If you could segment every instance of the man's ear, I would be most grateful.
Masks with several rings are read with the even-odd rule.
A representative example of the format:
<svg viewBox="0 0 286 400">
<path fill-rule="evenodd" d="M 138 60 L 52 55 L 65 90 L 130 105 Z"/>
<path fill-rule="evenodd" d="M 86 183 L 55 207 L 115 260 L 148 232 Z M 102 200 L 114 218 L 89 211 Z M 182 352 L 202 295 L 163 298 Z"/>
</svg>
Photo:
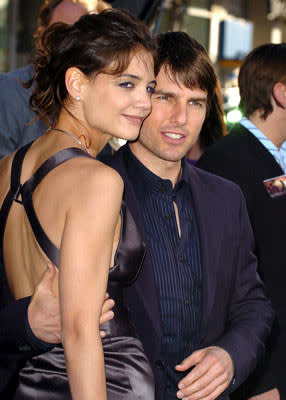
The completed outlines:
<svg viewBox="0 0 286 400">
<path fill-rule="evenodd" d="M 71 67 L 69 68 L 68 68 L 65 74 L 65 84 L 68 92 L 71 98 L 77 101 L 81 99 L 81 96 L 87 79 L 83 72 L 77 68 L 75 67 Z"/>
<path fill-rule="evenodd" d="M 284 83 L 280 82 L 276 82 L 273 88 L 273 94 L 274 98 L 279 104 L 283 106 L 283 108 L 286 108 L 286 86 Z"/>
</svg>

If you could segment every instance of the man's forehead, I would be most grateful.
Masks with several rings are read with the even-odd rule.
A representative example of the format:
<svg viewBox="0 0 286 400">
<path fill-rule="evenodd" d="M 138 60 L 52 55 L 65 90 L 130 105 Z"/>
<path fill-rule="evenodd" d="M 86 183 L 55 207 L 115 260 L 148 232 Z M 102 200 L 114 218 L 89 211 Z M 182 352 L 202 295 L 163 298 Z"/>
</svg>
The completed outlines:
<svg viewBox="0 0 286 400">
<path fill-rule="evenodd" d="M 156 92 L 162 92 L 171 94 L 178 95 L 183 93 L 189 96 L 199 96 L 202 98 L 207 98 L 207 91 L 197 86 L 190 88 L 185 86 L 185 85 L 169 68 L 165 67 L 160 69 L 160 70 L 156 77 Z"/>
</svg>

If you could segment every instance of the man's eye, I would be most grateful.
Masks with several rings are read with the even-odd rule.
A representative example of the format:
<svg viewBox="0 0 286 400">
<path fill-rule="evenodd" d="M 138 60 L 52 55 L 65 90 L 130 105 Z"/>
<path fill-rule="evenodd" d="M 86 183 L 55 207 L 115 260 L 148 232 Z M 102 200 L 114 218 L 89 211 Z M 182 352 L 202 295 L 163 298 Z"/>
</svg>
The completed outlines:
<svg viewBox="0 0 286 400">
<path fill-rule="evenodd" d="M 169 100 L 169 96 L 167 95 L 158 95 L 158 99 L 165 101 Z"/>
<path fill-rule="evenodd" d="M 129 88 L 127 89 L 132 88 L 134 87 L 134 86 L 132 82 L 122 82 L 118 85 L 123 88 Z"/>
<path fill-rule="evenodd" d="M 190 101 L 189 104 L 197 108 L 199 108 L 203 107 L 203 103 L 198 101 L 192 100 L 194 101 Z"/>
</svg>

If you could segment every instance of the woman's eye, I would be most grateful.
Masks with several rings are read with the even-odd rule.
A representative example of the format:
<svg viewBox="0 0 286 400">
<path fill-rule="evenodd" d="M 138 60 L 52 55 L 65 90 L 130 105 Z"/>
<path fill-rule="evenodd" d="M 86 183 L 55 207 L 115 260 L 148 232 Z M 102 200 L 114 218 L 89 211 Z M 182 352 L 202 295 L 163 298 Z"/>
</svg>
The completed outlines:
<svg viewBox="0 0 286 400">
<path fill-rule="evenodd" d="M 118 85 L 123 88 L 129 88 L 127 89 L 132 88 L 134 87 L 134 86 L 132 82 L 123 82 Z"/>
<path fill-rule="evenodd" d="M 155 88 L 151 86 L 148 86 L 147 88 L 147 92 L 151 95 L 155 92 Z"/>
</svg>

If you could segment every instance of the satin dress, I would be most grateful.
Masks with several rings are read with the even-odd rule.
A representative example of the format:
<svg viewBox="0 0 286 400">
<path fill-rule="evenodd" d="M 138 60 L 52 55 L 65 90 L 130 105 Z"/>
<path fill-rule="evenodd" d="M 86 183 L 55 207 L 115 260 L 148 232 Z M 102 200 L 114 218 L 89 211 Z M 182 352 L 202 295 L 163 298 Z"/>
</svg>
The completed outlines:
<svg viewBox="0 0 286 400">
<path fill-rule="evenodd" d="M 119 243 L 114 259 L 114 266 L 109 270 L 108 292 L 115 301 L 115 317 L 101 328 L 107 332 L 103 342 L 108 400 L 154 400 L 154 382 L 151 367 L 143 349 L 141 342 L 137 339 L 135 331 L 129 321 L 128 312 L 123 303 L 123 288 L 135 280 L 140 270 L 145 254 L 145 246 L 131 214 L 123 203 L 121 209 L 121 230 Z M 1 209 L 3 225 L 2 236 L 3 241 L 4 228 L 10 208 L 15 199 L 23 204 L 37 240 L 43 250 L 55 265 L 58 265 L 59 251 L 47 237 L 38 220 L 32 202 L 32 193 L 40 182 L 50 171 L 69 159 L 76 157 L 90 157 L 87 153 L 77 148 L 70 148 L 62 150 L 48 159 L 25 184 L 20 185 L 21 166 L 30 144 L 18 150 L 14 158 L 11 173 L 11 186 Z M 57 344 L 52 350 L 28 360 L 20 372 L 18 381 L 13 400 L 71 400 L 63 347 Z"/>
</svg>

